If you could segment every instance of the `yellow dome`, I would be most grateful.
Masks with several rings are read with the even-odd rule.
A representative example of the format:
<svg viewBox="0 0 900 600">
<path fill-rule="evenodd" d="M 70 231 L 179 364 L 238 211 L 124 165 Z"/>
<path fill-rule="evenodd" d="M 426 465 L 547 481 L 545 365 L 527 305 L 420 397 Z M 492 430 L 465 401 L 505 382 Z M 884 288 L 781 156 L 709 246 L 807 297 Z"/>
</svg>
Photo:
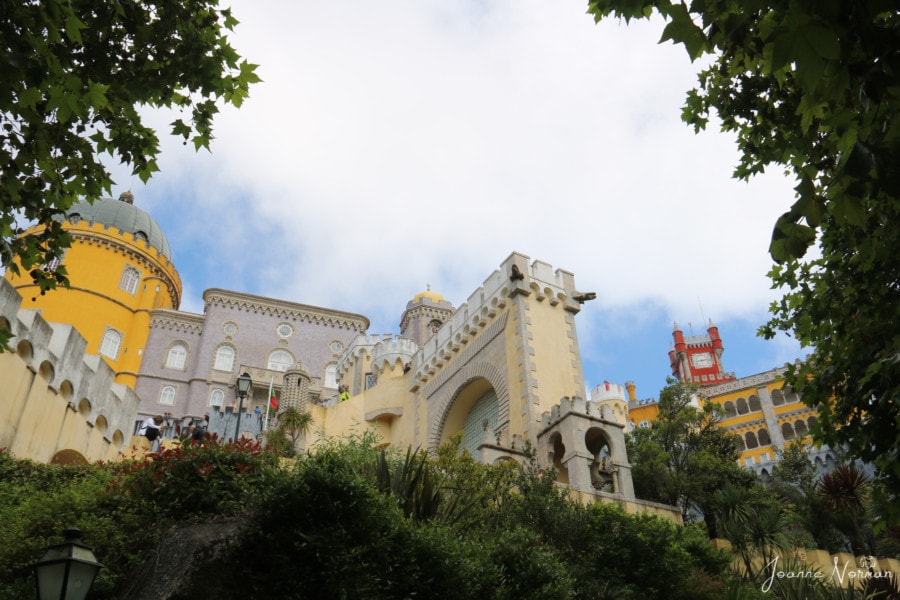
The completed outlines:
<svg viewBox="0 0 900 600">
<path fill-rule="evenodd" d="M 430 286 L 426 290 L 415 295 L 412 302 L 417 302 L 422 299 L 426 298 L 430 299 L 433 303 L 437 303 L 445 300 L 445 298 L 440 294 L 430 290 Z"/>
</svg>

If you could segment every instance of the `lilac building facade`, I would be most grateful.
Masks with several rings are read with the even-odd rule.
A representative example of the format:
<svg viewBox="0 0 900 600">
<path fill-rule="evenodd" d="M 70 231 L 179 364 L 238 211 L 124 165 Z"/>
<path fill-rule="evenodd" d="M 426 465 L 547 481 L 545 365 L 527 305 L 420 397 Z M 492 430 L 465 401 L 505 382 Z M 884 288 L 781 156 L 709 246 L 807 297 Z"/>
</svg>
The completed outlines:
<svg viewBox="0 0 900 600">
<path fill-rule="evenodd" d="M 253 385 L 243 405 L 242 433 L 255 434 L 261 425 L 253 417 L 255 407 L 265 410 L 271 385 L 279 398 L 285 371 L 298 363 L 310 374 L 309 398 L 315 402 L 324 402 L 337 395 L 337 362 L 344 350 L 357 336 L 366 332 L 370 321 L 363 315 L 219 289 L 208 289 L 204 294 L 204 315 L 172 310 L 155 310 L 150 313 L 150 331 L 135 390 L 140 399 L 139 421 L 149 415 L 170 414 L 173 424 L 184 424 L 210 416 L 210 430 L 233 436 L 228 427 L 237 411 L 236 378 L 245 371 L 252 377 Z"/>
</svg>

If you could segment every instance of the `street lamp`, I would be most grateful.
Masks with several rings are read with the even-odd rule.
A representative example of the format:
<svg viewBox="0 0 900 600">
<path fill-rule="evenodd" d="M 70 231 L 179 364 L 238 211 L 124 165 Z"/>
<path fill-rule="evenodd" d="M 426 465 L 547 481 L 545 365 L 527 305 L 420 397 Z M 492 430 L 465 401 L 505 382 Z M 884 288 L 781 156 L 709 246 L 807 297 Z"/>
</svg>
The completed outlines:
<svg viewBox="0 0 900 600">
<path fill-rule="evenodd" d="M 63 531 L 64 542 L 49 546 L 42 557 L 34 566 L 38 596 L 39 600 L 83 600 L 87 593 L 102 565 L 98 562 L 90 547 L 81 542 L 81 531 L 74 526 Z"/>
<path fill-rule="evenodd" d="M 239 400 L 237 422 L 234 440 L 237 443 L 240 429 L 240 424 L 243 400 L 247 395 L 252 385 L 252 381 L 248 373 L 245 372 L 237 378 L 237 389 Z"/>
</svg>

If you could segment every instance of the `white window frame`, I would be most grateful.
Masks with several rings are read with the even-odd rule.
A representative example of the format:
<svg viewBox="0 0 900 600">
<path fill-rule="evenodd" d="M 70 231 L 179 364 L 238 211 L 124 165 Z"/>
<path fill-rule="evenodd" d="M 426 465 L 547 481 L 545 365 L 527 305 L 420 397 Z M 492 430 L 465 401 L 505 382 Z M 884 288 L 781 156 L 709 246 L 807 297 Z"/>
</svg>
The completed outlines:
<svg viewBox="0 0 900 600">
<path fill-rule="evenodd" d="M 159 397 L 158 404 L 163 405 L 170 406 L 174 406 L 177 395 L 177 390 L 175 386 L 170 385 L 166 385 L 161 388 Z"/>
<path fill-rule="evenodd" d="M 323 387 L 331 389 L 338 389 L 337 374 L 337 364 L 328 364 L 325 369 L 323 381 Z"/>
<path fill-rule="evenodd" d="M 295 361 L 291 353 L 286 350 L 279 349 L 270 352 L 267 362 L 267 369 L 276 371 L 283 372 L 293 365 Z M 289 359 L 287 363 L 281 362 L 274 362 L 273 359 L 276 355 L 281 356 L 285 356 Z"/>
<path fill-rule="evenodd" d="M 100 344 L 99 353 L 104 356 L 113 360 L 117 360 L 119 352 L 121 349 L 123 338 L 122 333 L 110 327 L 107 327 Z"/>
<path fill-rule="evenodd" d="M 119 284 L 119 288 L 134 296 L 138 289 L 142 276 L 139 270 L 130 265 L 126 265 L 121 276 Z"/>
<path fill-rule="evenodd" d="M 225 392 L 220 388 L 214 388 L 210 393 L 208 403 L 210 407 L 223 407 L 225 402 Z"/>
<path fill-rule="evenodd" d="M 185 370 L 188 351 L 187 345 L 182 342 L 174 342 L 169 348 L 166 358 L 165 367 L 170 369 Z M 177 352 L 180 348 L 181 352 Z"/>
<path fill-rule="evenodd" d="M 228 345 L 221 345 L 216 350 L 213 369 L 217 370 L 231 372 L 233 371 L 235 362 L 236 354 L 235 349 Z M 226 367 L 224 359 L 225 351 L 230 352 L 229 363 Z"/>
</svg>

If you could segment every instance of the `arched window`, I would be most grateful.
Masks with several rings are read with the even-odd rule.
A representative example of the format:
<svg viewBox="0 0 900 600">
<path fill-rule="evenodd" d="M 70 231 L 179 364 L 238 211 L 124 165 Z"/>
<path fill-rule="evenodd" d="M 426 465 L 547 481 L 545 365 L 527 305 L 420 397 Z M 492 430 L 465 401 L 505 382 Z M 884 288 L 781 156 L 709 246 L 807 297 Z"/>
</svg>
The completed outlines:
<svg viewBox="0 0 900 600">
<path fill-rule="evenodd" d="M 294 362 L 293 356 L 287 351 L 279 349 L 270 353 L 268 360 L 268 369 L 283 372 L 287 370 Z"/>
<path fill-rule="evenodd" d="M 727 417 L 733 417 L 737 415 L 736 409 L 734 403 L 731 401 L 726 401 L 723 406 L 723 409 Z"/>
<path fill-rule="evenodd" d="M 758 442 L 755 435 L 752 431 L 745 434 L 745 444 L 747 449 L 753 449 L 758 447 Z"/>
<path fill-rule="evenodd" d="M 209 401 L 209 406 L 214 407 L 220 407 L 224 406 L 225 394 L 223 390 L 218 388 L 213 390 L 210 394 Z"/>
<path fill-rule="evenodd" d="M 335 364 L 331 364 L 326 366 L 323 387 L 336 389 L 338 386 L 336 375 L 337 377 L 337 368 Z"/>
<path fill-rule="evenodd" d="M 159 404 L 166 405 L 174 405 L 176 396 L 176 391 L 175 387 L 171 386 L 164 386 L 161 390 L 159 400 Z"/>
<path fill-rule="evenodd" d="M 790 387 L 786 387 L 785 392 L 785 402 L 787 403 L 798 402 L 800 399 L 799 395 Z"/>
<path fill-rule="evenodd" d="M 742 415 L 749 413 L 749 409 L 746 401 L 743 397 L 739 397 L 736 402 L 737 410 L 738 414 Z"/>
<path fill-rule="evenodd" d="M 815 416 L 811 416 L 807 419 L 808 427 L 810 430 L 814 428 L 817 422 L 817 418 Z"/>
<path fill-rule="evenodd" d="M 795 431 L 790 423 L 784 423 L 782 426 L 782 434 L 785 441 L 794 439 L 795 435 Z"/>
<path fill-rule="evenodd" d="M 751 412 L 758 411 L 762 410 L 761 407 L 760 401 L 757 395 L 751 395 L 749 398 L 749 408 Z"/>
<path fill-rule="evenodd" d="M 185 366 L 187 353 L 187 347 L 183 344 L 179 342 L 172 345 L 169 349 L 166 360 L 166 368 L 179 369 L 183 370 Z"/>
<path fill-rule="evenodd" d="M 766 428 L 762 428 L 757 432 L 758 436 L 758 440 L 761 447 L 762 446 L 771 445 L 771 441 L 770 436 Z"/>
<path fill-rule="evenodd" d="M 807 432 L 808 432 L 806 424 L 803 420 L 798 420 L 794 422 L 794 427 L 797 437 L 801 438 L 806 436 Z"/>
<path fill-rule="evenodd" d="M 136 269 L 130 265 L 126 265 L 120 279 L 119 288 L 133 295 L 136 294 L 141 278 L 141 273 Z"/>
<path fill-rule="evenodd" d="M 781 389 L 775 389 L 770 392 L 770 394 L 774 405 L 781 405 L 785 403 L 784 395 Z"/>
<path fill-rule="evenodd" d="M 233 370 L 235 354 L 234 349 L 227 345 L 223 345 L 218 348 L 216 352 L 214 368 L 215 370 L 229 371 L 229 372 Z"/>
<path fill-rule="evenodd" d="M 122 335 L 117 331 L 113 329 L 107 329 L 101 341 L 99 352 L 103 355 L 114 360 L 117 358 L 122 342 Z"/>
</svg>

